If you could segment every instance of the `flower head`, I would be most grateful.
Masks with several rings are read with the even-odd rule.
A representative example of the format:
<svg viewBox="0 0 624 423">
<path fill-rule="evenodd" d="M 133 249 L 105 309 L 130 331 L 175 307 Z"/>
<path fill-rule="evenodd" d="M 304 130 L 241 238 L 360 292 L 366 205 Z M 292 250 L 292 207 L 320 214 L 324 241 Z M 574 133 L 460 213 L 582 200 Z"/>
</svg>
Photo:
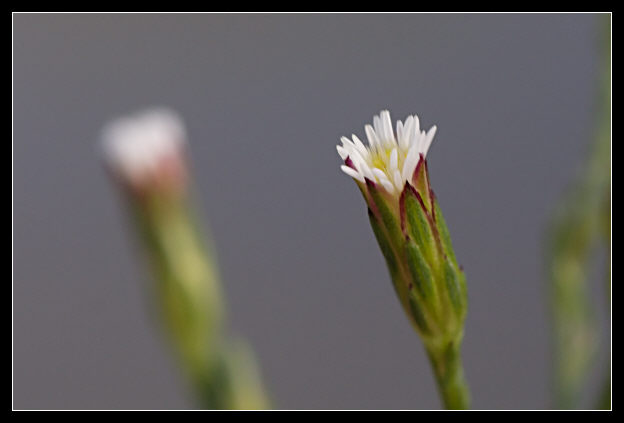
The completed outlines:
<svg viewBox="0 0 624 423">
<path fill-rule="evenodd" d="M 469 394 L 463 379 L 459 353 L 467 307 L 467 296 L 465 276 L 455 257 L 448 229 L 429 181 L 426 156 L 436 131 L 435 125 L 427 131 L 421 131 L 418 116 L 410 116 L 403 122 L 397 121 L 395 137 L 389 112 L 383 110 L 373 121 L 373 126 L 365 125 L 369 145 L 365 147 L 355 134 L 351 140 L 342 136 L 342 145 L 336 147 L 345 164 L 340 167 L 345 173 L 355 179 L 367 203 L 370 223 L 388 268 L 395 292 L 409 320 L 422 338 L 433 365 L 447 408 L 466 408 L 469 403 Z"/>
<path fill-rule="evenodd" d="M 394 133 L 389 111 L 385 110 L 373 118 L 373 126 L 366 124 L 365 129 L 369 145 L 365 146 L 356 135 L 352 135 L 352 141 L 346 137 L 341 137 L 342 145 L 337 146 L 338 155 L 346 162 L 340 167 L 345 173 L 363 184 L 367 179 L 374 183 L 379 183 L 385 190 L 389 194 L 398 196 L 402 191 L 406 182 L 411 182 L 420 160 L 425 158 L 437 129 L 434 125 L 427 131 L 421 131 L 419 119 L 416 115 L 408 116 L 404 122 L 399 120 L 396 124 L 396 137 Z"/>
<path fill-rule="evenodd" d="M 409 116 L 404 122 L 398 121 L 396 125 L 396 137 L 393 131 L 389 111 L 383 111 L 373 118 L 373 127 L 367 124 L 365 128 L 369 143 L 367 147 L 353 134 L 352 140 L 342 137 L 342 146 L 336 147 L 344 163 L 342 170 L 355 179 L 367 203 L 370 223 L 387 264 L 395 290 L 403 307 L 411 321 L 422 337 L 429 349 L 438 349 L 442 345 L 461 340 L 467 304 L 464 274 L 457 262 L 451 243 L 450 236 L 436 197 L 430 185 L 426 156 L 436 131 L 435 125 L 427 131 L 421 131 L 418 116 Z"/>
<path fill-rule="evenodd" d="M 102 145 L 107 162 L 115 174 L 130 187 L 142 189 L 151 186 L 176 182 L 180 183 L 184 178 L 185 166 L 182 153 L 186 139 L 186 133 L 182 121 L 176 113 L 163 107 L 140 112 L 134 115 L 119 118 L 106 125 L 102 133 Z"/>
</svg>

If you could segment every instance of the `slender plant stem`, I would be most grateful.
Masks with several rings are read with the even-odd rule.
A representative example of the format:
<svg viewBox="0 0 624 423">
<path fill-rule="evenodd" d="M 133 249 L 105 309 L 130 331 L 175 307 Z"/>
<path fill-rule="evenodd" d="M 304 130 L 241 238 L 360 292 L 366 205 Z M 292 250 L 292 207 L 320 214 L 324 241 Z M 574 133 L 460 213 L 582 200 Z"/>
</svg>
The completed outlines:
<svg viewBox="0 0 624 423">
<path fill-rule="evenodd" d="M 600 106 L 600 112 L 599 137 L 603 139 L 602 145 L 611 145 L 611 129 L 612 125 L 611 116 L 612 115 L 611 104 L 612 77 L 611 72 L 611 15 L 601 16 L 602 34 L 602 46 L 603 64 Z M 611 260 L 612 255 L 611 246 L 612 241 L 611 232 L 611 165 L 609 169 L 608 181 L 605 185 L 605 194 L 601 213 L 602 219 L 603 239 L 607 251 L 606 272 L 607 310 L 610 317 L 611 315 L 611 284 L 612 278 L 611 269 L 612 265 Z M 611 353 L 610 355 L 611 339 L 610 337 L 608 347 L 609 351 L 608 364 L 603 384 L 603 388 L 597 409 L 611 409 Z M 611 160 L 611 153 L 608 156 Z M 607 156 L 606 152 L 603 156 Z"/>
<path fill-rule="evenodd" d="M 460 342 L 452 341 L 440 348 L 428 348 L 427 351 L 433 368 L 439 391 L 443 404 L 446 409 L 457 410 L 468 409 L 470 406 L 470 392 L 464 374 L 460 351 Z"/>
<path fill-rule="evenodd" d="M 601 15 L 603 29 L 602 52 L 602 74 L 597 106 L 597 127 L 586 166 L 560 205 L 551 225 L 549 263 L 553 319 L 554 361 L 553 383 L 556 407 L 563 409 L 582 408 L 581 399 L 584 386 L 595 364 L 598 349 L 599 331 L 596 312 L 592 306 L 592 291 L 588 283 L 591 262 L 594 252 L 601 248 L 600 239 L 604 239 L 607 249 L 607 258 L 610 259 L 611 228 L 610 198 L 611 190 L 611 46 L 610 42 L 611 28 L 610 15 Z M 610 261 L 607 259 L 607 288 L 610 293 Z M 604 391 L 610 392 L 610 372 L 607 372 Z"/>
<path fill-rule="evenodd" d="M 609 366 L 601 392 L 596 405 L 595 409 L 602 410 L 609 410 L 612 408 L 611 399 L 611 385 L 610 370 L 610 366 Z"/>
<path fill-rule="evenodd" d="M 195 390 L 198 403 L 203 409 L 270 409 L 269 402 L 256 367 L 253 354 L 243 341 L 226 336 L 224 329 L 225 304 L 221 291 L 221 286 L 212 249 L 202 240 L 190 200 L 183 198 L 160 196 L 143 197 L 134 203 L 137 223 L 140 229 L 147 254 L 157 281 L 157 296 L 159 303 L 159 311 L 183 367 Z"/>
</svg>

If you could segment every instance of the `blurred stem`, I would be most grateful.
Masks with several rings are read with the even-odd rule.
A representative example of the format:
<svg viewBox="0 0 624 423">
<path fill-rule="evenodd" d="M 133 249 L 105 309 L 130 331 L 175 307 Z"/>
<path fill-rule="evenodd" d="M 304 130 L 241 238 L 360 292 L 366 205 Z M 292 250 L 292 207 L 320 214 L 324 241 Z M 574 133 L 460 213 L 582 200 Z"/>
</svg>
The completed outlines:
<svg viewBox="0 0 624 423">
<path fill-rule="evenodd" d="M 183 362 L 193 371 L 208 367 L 207 363 L 215 360 L 213 347 L 221 337 L 220 331 L 223 314 L 222 298 L 216 276 L 216 271 L 200 240 L 185 200 L 156 194 L 138 198 L 140 204 L 136 207 L 137 219 L 153 272 L 157 280 L 157 293 L 163 315 L 163 320 L 182 356 Z"/>
<path fill-rule="evenodd" d="M 157 281 L 157 298 L 162 319 L 186 373 L 197 393 L 200 406 L 209 409 L 255 409 L 268 407 L 253 356 L 241 342 L 231 343 L 223 336 L 224 306 L 219 279 L 212 252 L 203 243 L 190 205 L 185 192 L 159 192 L 145 192 L 132 197 L 136 219 L 150 263 Z"/>
<path fill-rule="evenodd" d="M 464 374 L 460 350 L 461 341 L 451 341 L 437 348 L 431 347 L 427 348 L 428 355 L 432 365 L 439 391 L 444 407 L 451 410 L 461 410 L 470 408 L 470 392 Z"/>
<path fill-rule="evenodd" d="M 610 365 L 608 368 L 607 377 L 603 386 L 595 408 L 599 410 L 609 410 L 612 408 L 611 401 L 611 386 L 610 369 Z"/>
<path fill-rule="evenodd" d="M 607 274 L 609 292 L 610 288 L 610 244 L 611 240 L 610 217 L 611 139 L 610 135 L 611 121 L 611 94 L 610 15 L 604 18 L 605 35 L 602 49 L 604 60 L 600 87 L 597 131 L 585 170 L 581 177 L 571 189 L 567 197 L 561 202 L 550 231 L 549 266 L 553 318 L 554 344 L 554 384 L 556 407 L 565 409 L 580 408 L 580 394 L 597 351 L 598 329 L 595 313 L 592 309 L 590 292 L 587 282 L 592 254 L 602 238 L 607 246 L 609 256 Z M 610 379 L 604 383 L 610 392 Z"/>
<path fill-rule="evenodd" d="M 601 88 L 598 135 L 598 143 L 604 151 L 600 155 L 609 161 L 608 172 L 608 177 L 605 182 L 605 193 L 600 216 L 602 221 L 601 225 L 603 238 L 607 253 L 606 270 L 607 311 L 609 316 L 611 315 L 611 169 L 610 162 L 611 156 L 610 152 L 611 146 L 611 15 L 607 14 L 602 19 L 603 32 L 602 36 L 603 40 L 602 44 L 603 48 L 602 54 L 604 59 Z M 607 367 L 602 391 L 597 404 L 597 409 L 611 409 L 611 340 L 609 336 L 609 351 Z"/>
</svg>

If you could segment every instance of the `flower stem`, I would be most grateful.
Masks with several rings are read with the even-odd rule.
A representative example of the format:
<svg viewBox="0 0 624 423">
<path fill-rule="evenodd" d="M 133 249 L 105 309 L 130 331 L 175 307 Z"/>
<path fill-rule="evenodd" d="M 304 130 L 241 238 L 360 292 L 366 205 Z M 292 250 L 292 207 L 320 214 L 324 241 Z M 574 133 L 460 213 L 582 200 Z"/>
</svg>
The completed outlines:
<svg viewBox="0 0 624 423">
<path fill-rule="evenodd" d="M 460 351 L 460 341 L 451 341 L 440 347 L 427 347 L 428 355 L 433 368 L 439 391 L 444 407 L 450 410 L 457 410 L 468 409 L 470 406 L 470 392 L 464 374 Z"/>
<path fill-rule="evenodd" d="M 225 307 L 220 281 L 212 247 L 204 243 L 192 205 L 188 198 L 154 195 L 133 199 L 136 221 L 141 233 L 144 246 L 157 282 L 156 291 L 159 302 L 159 311 L 183 368 L 194 388 L 199 406 L 205 409 L 266 409 L 270 407 L 252 351 L 242 340 L 232 338 L 224 333 Z"/>
</svg>

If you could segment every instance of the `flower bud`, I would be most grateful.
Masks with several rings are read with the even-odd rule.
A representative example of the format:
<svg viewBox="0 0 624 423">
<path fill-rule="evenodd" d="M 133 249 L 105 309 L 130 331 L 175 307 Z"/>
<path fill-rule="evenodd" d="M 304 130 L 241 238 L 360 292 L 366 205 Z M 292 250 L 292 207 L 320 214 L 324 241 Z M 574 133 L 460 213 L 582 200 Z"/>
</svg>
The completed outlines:
<svg viewBox="0 0 624 423">
<path fill-rule="evenodd" d="M 344 161 L 343 171 L 355 179 L 368 205 L 369 220 L 386 261 L 394 287 L 403 308 L 428 347 L 433 347 L 461 340 L 467 307 L 467 301 L 465 277 L 456 260 L 449 233 L 437 200 L 430 186 L 426 155 L 436 130 L 435 125 L 428 132 L 420 131 L 418 116 L 409 116 L 405 122 L 397 121 L 395 139 L 388 111 L 384 111 L 374 118 L 374 127 L 365 126 L 370 146 L 365 147 L 354 134 L 352 141 L 342 137 L 343 146 L 338 146 L 338 151 Z"/>
<path fill-rule="evenodd" d="M 181 119 L 176 113 L 164 108 L 154 108 L 126 117 L 116 119 L 104 127 L 102 134 L 102 145 L 108 166 L 112 173 L 122 184 L 126 188 L 135 193 L 143 195 L 156 192 L 163 194 L 180 193 L 186 189 L 188 175 L 186 159 L 183 154 L 186 142 L 186 132 Z"/>
</svg>

